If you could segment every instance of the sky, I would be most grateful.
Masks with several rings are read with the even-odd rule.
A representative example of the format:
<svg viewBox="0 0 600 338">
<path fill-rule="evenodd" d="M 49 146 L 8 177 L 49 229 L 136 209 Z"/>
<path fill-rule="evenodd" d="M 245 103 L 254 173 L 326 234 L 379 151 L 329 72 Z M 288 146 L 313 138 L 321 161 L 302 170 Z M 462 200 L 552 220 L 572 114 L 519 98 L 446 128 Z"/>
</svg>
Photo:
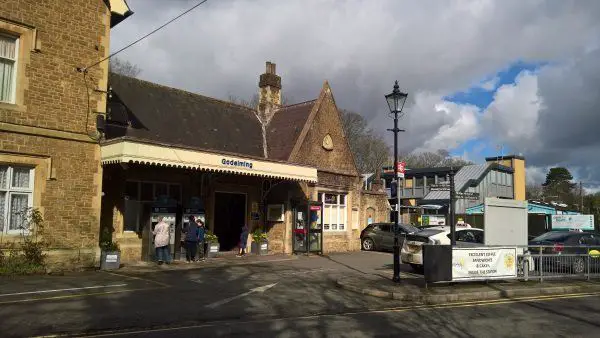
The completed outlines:
<svg viewBox="0 0 600 338">
<path fill-rule="evenodd" d="M 520 154 L 526 157 L 528 183 L 542 183 L 549 167 L 566 166 L 589 191 L 600 190 L 600 111 L 600 11 L 600 0 L 423 0 L 419 1 L 399 0 L 210 0 L 192 12 L 118 56 L 140 66 L 142 79 L 222 99 L 231 97 L 250 98 L 257 92 L 258 76 L 265 71 L 265 61 L 276 62 L 285 95 L 295 102 L 316 99 L 325 80 L 329 81 L 338 107 L 361 113 L 372 127 L 393 143 L 392 133 L 384 131 L 392 124 L 384 95 L 392 91 L 395 79 L 409 96 L 400 125 L 407 131 L 398 138 L 401 152 L 448 149 L 452 154 L 480 163 L 487 156 Z M 134 14 L 113 29 L 111 35 L 111 51 L 117 50 L 194 5 L 198 0 L 127 0 Z"/>
</svg>

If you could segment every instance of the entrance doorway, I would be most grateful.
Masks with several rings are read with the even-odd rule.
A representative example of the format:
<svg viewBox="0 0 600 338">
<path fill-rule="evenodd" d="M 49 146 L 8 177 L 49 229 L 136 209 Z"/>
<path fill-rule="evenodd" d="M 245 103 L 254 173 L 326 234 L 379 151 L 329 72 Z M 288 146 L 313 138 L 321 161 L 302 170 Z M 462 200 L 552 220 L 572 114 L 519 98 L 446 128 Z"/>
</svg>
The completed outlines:
<svg viewBox="0 0 600 338">
<path fill-rule="evenodd" d="M 214 220 L 215 223 L 214 230 L 219 240 L 220 247 L 220 251 L 230 251 L 235 249 L 238 245 L 242 226 L 246 223 L 246 195 L 238 193 L 216 192 L 215 195 Z"/>
</svg>

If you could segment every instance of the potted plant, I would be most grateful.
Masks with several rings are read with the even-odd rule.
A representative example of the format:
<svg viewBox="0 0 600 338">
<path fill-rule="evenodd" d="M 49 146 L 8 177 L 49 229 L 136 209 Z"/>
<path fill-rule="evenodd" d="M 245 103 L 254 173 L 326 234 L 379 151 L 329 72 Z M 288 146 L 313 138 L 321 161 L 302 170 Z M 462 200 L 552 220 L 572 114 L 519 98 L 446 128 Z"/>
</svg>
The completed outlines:
<svg viewBox="0 0 600 338">
<path fill-rule="evenodd" d="M 256 229 L 252 234 L 251 252 L 258 255 L 264 255 L 268 254 L 268 239 L 267 234 L 260 230 L 261 229 Z"/>
<path fill-rule="evenodd" d="M 217 257 L 220 247 L 218 240 L 218 238 L 212 231 L 208 230 L 205 234 L 206 252 L 206 257 L 211 258 Z"/>
<path fill-rule="evenodd" d="M 111 240 L 107 240 L 100 243 L 101 252 L 101 256 L 100 269 L 103 270 L 112 270 L 120 268 L 120 250 L 119 245 Z"/>
</svg>

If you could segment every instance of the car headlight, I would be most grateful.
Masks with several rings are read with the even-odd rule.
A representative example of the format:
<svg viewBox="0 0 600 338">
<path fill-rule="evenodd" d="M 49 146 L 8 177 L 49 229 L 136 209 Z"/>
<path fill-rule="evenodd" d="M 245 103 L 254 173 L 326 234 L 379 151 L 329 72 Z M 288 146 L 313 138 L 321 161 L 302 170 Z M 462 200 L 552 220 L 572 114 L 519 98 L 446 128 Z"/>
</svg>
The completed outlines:
<svg viewBox="0 0 600 338">
<path fill-rule="evenodd" d="M 430 238 L 429 240 L 430 244 L 437 245 L 441 243 L 439 240 Z"/>
</svg>

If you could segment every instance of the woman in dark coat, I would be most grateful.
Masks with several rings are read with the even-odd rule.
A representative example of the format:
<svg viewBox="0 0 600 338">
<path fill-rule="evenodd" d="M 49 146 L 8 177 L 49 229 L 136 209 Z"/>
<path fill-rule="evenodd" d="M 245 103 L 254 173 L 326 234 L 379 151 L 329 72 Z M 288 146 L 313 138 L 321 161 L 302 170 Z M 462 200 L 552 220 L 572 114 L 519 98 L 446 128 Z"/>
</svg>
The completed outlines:
<svg viewBox="0 0 600 338">
<path fill-rule="evenodd" d="M 246 249 L 249 232 L 248 226 L 245 223 L 242 227 L 240 237 L 239 252 L 237 256 L 240 257 L 245 255 L 246 253 Z"/>
</svg>

